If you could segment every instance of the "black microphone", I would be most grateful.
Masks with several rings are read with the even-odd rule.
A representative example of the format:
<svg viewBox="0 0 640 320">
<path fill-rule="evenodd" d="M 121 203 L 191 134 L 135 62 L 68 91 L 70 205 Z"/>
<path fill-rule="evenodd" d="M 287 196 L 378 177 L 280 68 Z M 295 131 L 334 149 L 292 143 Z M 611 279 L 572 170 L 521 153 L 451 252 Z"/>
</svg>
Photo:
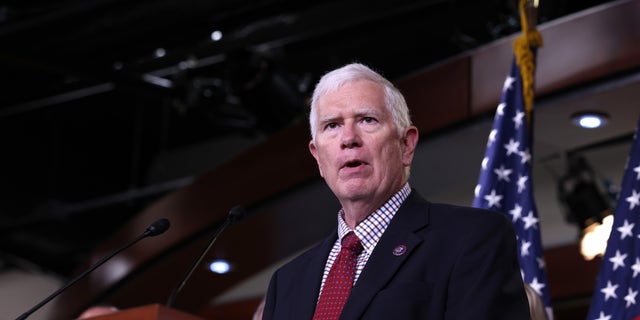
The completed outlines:
<svg viewBox="0 0 640 320">
<path fill-rule="evenodd" d="M 24 320 L 29 316 L 65 290 L 83 278 L 117 254 L 131 246 L 142 239 L 146 237 L 159 235 L 165 232 L 170 226 L 169 220 L 163 218 L 155 221 L 140 235 L 109 255 L 103 258 L 81 274 L 53 293 L 36 305 L 15 319 L 18 320 Z"/>
<path fill-rule="evenodd" d="M 218 228 L 212 236 L 207 246 L 201 253 L 196 260 L 195 259 L 187 272 L 183 277 L 182 281 L 174 288 L 170 295 L 166 304 L 167 307 L 171 307 L 177 295 L 182 289 L 193 273 L 198 265 L 201 263 L 205 256 L 219 236 L 227 227 L 245 217 L 246 211 L 243 207 L 238 205 L 231 209 L 222 225 Z"/>
</svg>

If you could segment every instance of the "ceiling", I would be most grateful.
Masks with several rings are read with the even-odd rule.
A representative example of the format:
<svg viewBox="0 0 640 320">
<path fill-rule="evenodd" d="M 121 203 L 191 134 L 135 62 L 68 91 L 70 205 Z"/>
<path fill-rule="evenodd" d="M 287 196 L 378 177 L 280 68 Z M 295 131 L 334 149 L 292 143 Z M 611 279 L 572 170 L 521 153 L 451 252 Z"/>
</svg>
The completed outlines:
<svg viewBox="0 0 640 320">
<path fill-rule="evenodd" d="M 369 64 L 392 79 L 519 31 L 514 0 L 472 1 L 411 0 L 395 1 L 309 1 L 269 0 L 259 1 L 153 0 L 74 0 L 5 1 L 0 6 L 0 130 L 0 252 L 0 267 L 37 269 L 66 278 L 93 247 L 155 199 L 189 182 L 191 178 L 306 116 L 306 99 L 319 75 L 332 68 L 355 60 Z M 542 1 L 538 13 L 541 23 L 608 1 Z M 223 37 L 214 42 L 210 34 L 218 29 Z"/>
</svg>

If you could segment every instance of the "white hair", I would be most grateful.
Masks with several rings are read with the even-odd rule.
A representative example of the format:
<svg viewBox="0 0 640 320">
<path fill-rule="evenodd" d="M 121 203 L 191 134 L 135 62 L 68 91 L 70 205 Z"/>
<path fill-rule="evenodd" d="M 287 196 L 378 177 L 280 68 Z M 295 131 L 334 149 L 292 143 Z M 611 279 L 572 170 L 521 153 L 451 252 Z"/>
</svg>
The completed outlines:
<svg viewBox="0 0 640 320">
<path fill-rule="evenodd" d="M 402 94 L 393 84 L 378 73 L 363 64 L 356 63 L 352 63 L 329 72 L 322 77 L 317 84 L 312 95 L 311 106 L 309 117 L 309 121 L 312 140 L 315 140 L 315 136 L 317 127 L 317 105 L 318 101 L 321 97 L 329 92 L 335 91 L 345 84 L 361 80 L 367 80 L 375 83 L 379 85 L 383 88 L 385 97 L 385 105 L 387 109 L 391 114 L 398 131 L 398 135 L 401 137 L 405 129 L 412 125 L 407 104 Z"/>
</svg>

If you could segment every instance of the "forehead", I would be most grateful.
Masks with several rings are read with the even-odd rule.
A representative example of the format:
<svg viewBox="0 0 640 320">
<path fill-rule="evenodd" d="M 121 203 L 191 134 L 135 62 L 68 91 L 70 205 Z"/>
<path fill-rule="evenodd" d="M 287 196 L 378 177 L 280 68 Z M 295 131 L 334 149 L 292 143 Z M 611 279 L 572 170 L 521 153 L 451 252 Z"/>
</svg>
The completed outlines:
<svg viewBox="0 0 640 320">
<path fill-rule="evenodd" d="M 383 87 L 379 84 L 369 80 L 361 79 L 363 80 L 358 80 L 347 82 L 329 90 L 318 99 L 318 107 L 319 111 L 325 109 L 331 109 L 336 108 L 340 109 L 357 107 L 376 108 L 384 107 L 385 103 L 385 96 Z"/>
</svg>

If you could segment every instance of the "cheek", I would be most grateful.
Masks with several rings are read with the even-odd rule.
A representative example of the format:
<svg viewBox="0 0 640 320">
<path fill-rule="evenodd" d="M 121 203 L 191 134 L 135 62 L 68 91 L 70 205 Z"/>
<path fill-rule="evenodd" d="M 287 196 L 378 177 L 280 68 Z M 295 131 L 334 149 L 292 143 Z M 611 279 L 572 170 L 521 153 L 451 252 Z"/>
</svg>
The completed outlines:
<svg viewBox="0 0 640 320">
<path fill-rule="evenodd" d="M 405 157 L 403 154 L 401 149 L 397 146 L 393 146 L 382 150 L 380 157 L 382 158 L 383 164 L 382 163 L 383 170 L 386 175 L 394 176 L 399 173 L 403 172 L 406 164 Z"/>
<path fill-rule="evenodd" d="M 319 163 L 318 164 L 319 172 L 322 177 L 326 177 L 326 172 L 330 172 L 329 171 L 326 166 L 327 166 L 325 162 L 321 160 L 317 162 Z"/>
<path fill-rule="evenodd" d="M 404 156 L 402 151 L 402 147 L 397 143 L 390 142 L 384 145 L 380 150 L 379 155 L 387 165 L 393 165 L 401 163 L 404 163 Z"/>
<path fill-rule="evenodd" d="M 325 175 L 331 171 L 330 168 L 330 162 L 331 156 L 325 152 L 317 152 L 316 156 L 316 160 L 319 170 L 321 176 L 325 178 Z"/>
</svg>

